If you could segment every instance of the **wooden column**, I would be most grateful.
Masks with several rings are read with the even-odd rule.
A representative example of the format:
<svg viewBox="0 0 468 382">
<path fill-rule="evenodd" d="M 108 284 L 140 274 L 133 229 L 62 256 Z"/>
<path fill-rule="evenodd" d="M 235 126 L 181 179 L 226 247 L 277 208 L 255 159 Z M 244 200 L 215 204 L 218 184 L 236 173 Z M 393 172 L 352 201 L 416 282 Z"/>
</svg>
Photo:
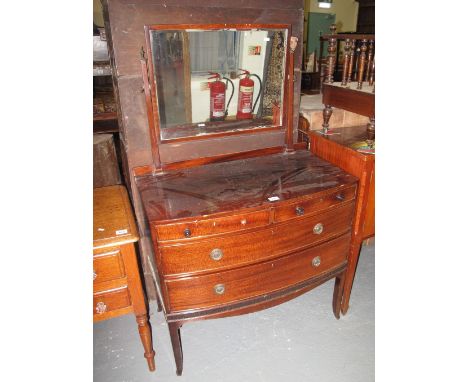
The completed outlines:
<svg viewBox="0 0 468 382">
<path fill-rule="evenodd" d="M 335 69 L 336 57 L 336 48 L 337 40 L 334 36 L 329 39 L 328 53 L 327 64 L 327 74 L 324 82 L 327 83 L 333 83 L 333 74 Z M 330 27 L 331 34 L 334 35 L 336 34 L 336 25 L 332 24 Z"/>
<path fill-rule="evenodd" d="M 350 57 L 350 52 L 351 42 L 350 38 L 345 40 L 344 57 L 344 61 L 343 70 L 342 81 L 341 85 L 345 86 L 347 85 L 348 75 L 348 69 Z"/>
<path fill-rule="evenodd" d="M 358 81 L 357 88 L 358 89 L 362 89 L 363 79 L 365 68 L 366 58 L 367 44 L 367 40 L 363 38 L 360 52 L 359 63 L 358 72 L 357 83 Z"/>
</svg>

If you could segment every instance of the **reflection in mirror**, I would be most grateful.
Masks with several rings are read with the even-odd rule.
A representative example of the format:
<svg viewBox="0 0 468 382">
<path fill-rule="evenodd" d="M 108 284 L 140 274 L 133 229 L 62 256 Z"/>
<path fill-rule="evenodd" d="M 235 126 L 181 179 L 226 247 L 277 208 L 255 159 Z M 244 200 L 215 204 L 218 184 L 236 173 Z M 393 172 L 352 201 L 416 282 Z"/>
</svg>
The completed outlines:
<svg viewBox="0 0 468 382">
<path fill-rule="evenodd" d="M 192 30 L 150 30 L 150 36 L 152 56 L 158 106 L 161 140 L 189 137 L 257 128 L 281 126 L 284 89 L 287 29 L 221 30 Z"/>
</svg>

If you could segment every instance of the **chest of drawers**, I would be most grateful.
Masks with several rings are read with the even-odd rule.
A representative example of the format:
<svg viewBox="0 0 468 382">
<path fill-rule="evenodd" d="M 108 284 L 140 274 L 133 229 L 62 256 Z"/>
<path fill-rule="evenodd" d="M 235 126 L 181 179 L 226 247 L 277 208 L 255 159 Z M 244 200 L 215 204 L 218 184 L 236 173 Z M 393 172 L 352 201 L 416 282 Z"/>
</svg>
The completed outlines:
<svg viewBox="0 0 468 382">
<path fill-rule="evenodd" d="M 182 373 L 182 355 L 180 327 L 189 320 L 216 318 L 247 313 L 273 306 L 298 296 L 332 278 L 336 279 L 332 306 L 335 316 L 339 318 L 344 275 L 350 246 L 351 228 L 354 214 L 357 179 L 338 168 L 304 151 L 211 164 L 137 177 L 137 185 L 150 229 L 154 248 L 160 298 L 169 327 L 178 375 Z"/>
<path fill-rule="evenodd" d="M 94 189 L 93 196 L 93 316 L 94 322 L 96 322 L 129 313 L 135 314 L 141 340 L 145 351 L 144 354 L 150 370 L 155 371 L 154 355 L 151 331 L 148 321 L 147 308 L 140 278 L 134 243 L 139 239 L 131 208 L 125 187 L 121 186 L 109 186 Z"/>
</svg>

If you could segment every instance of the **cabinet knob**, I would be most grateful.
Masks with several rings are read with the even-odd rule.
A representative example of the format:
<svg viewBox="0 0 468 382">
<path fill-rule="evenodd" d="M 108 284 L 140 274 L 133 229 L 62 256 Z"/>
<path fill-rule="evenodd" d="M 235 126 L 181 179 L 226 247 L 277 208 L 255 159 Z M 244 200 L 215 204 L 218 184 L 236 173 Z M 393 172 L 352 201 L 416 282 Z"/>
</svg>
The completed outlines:
<svg viewBox="0 0 468 382">
<path fill-rule="evenodd" d="M 316 267 L 320 266 L 321 262 L 321 260 L 320 256 L 317 256 L 312 259 L 312 264 L 315 268 Z"/>
<path fill-rule="evenodd" d="M 191 237 L 191 230 L 188 228 L 187 227 L 184 231 L 184 236 L 187 238 Z"/>
<path fill-rule="evenodd" d="M 97 274 L 95 270 L 93 268 L 93 280 L 95 280 L 97 276 Z"/>
<path fill-rule="evenodd" d="M 96 312 L 99 314 L 103 314 L 107 309 L 107 305 L 103 302 L 98 302 L 96 305 Z"/>
<path fill-rule="evenodd" d="M 225 288 L 224 284 L 216 284 L 214 287 L 214 292 L 219 295 L 220 295 L 224 294 L 225 290 Z"/>
<path fill-rule="evenodd" d="M 218 261 L 223 257 L 223 253 L 221 249 L 217 248 L 216 248 L 211 251 L 210 256 L 212 260 Z"/>
<path fill-rule="evenodd" d="M 304 208 L 300 206 L 297 206 L 295 209 L 296 215 L 300 216 L 304 215 Z"/>
<path fill-rule="evenodd" d="M 343 201 L 345 199 L 345 195 L 343 193 L 339 193 L 335 195 L 335 198 L 340 201 Z"/>
<path fill-rule="evenodd" d="M 313 233 L 318 235 L 322 233 L 324 227 L 322 223 L 317 223 L 313 228 Z"/>
</svg>

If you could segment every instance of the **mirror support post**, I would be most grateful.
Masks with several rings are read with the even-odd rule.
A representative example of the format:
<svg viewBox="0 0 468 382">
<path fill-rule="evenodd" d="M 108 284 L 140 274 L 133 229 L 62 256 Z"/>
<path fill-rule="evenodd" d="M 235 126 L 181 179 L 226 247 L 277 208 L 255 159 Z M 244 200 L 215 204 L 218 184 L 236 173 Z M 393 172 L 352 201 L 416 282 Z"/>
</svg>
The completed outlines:
<svg viewBox="0 0 468 382">
<path fill-rule="evenodd" d="M 293 135 L 294 131 L 294 118 L 293 114 L 294 106 L 294 53 L 297 46 L 298 38 L 299 37 L 291 36 L 290 41 L 289 49 L 288 66 L 288 74 L 287 109 L 288 110 L 287 117 L 286 147 L 286 151 L 290 152 L 294 151 Z"/>
</svg>

